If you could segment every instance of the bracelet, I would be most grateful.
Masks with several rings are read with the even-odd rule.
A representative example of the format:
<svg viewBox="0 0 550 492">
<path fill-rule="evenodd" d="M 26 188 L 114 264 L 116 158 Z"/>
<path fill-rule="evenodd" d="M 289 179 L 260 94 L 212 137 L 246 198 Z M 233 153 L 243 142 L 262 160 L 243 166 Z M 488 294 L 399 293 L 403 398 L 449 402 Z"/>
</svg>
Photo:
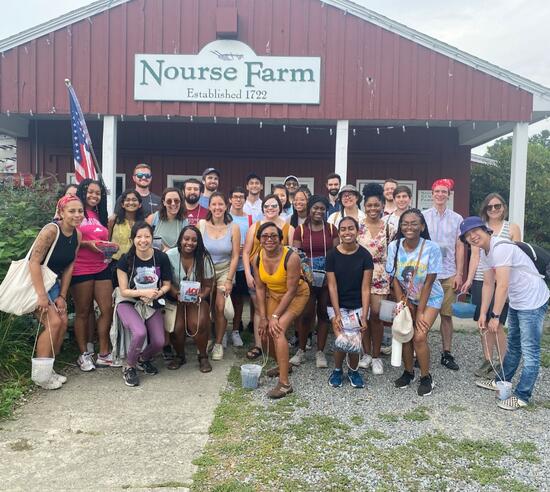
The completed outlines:
<svg viewBox="0 0 550 492">
<path fill-rule="evenodd" d="M 273 314 L 270 316 L 275 319 L 279 319 L 280 317 L 279 315 Z"/>
<path fill-rule="evenodd" d="M 57 296 L 60 297 L 66 302 L 67 302 L 65 296 L 64 296 L 60 294 Z"/>
</svg>

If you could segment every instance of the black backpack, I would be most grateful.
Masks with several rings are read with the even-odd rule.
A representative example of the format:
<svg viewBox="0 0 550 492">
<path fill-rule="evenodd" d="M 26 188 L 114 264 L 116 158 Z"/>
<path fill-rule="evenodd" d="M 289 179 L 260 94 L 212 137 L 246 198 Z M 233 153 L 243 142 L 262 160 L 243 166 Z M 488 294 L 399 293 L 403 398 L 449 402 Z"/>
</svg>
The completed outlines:
<svg viewBox="0 0 550 492">
<path fill-rule="evenodd" d="M 520 241 L 498 241 L 497 245 L 502 243 L 509 244 L 514 244 L 520 248 L 531 260 L 539 273 L 546 281 L 550 281 L 550 253 L 540 246 Z"/>
</svg>

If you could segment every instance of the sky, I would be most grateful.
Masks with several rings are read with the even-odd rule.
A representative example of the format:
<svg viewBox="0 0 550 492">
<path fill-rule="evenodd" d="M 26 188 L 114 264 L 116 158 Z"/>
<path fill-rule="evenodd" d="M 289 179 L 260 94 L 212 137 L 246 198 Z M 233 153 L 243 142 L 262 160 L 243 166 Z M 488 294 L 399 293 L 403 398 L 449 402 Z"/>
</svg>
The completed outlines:
<svg viewBox="0 0 550 492">
<path fill-rule="evenodd" d="M 550 20 L 550 0 L 356 0 L 355 2 L 412 28 L 550 88 L 550 56 L 548 47 Z M 0 30 L 0 40 L 92 2 L 84 0 L 22 0 L 9 2 L 4 0 L 1 5 Z M 545 129 L 550 130 L 550 119 L 530 126 L 530 135 Z M 473 151 L 482 154 L 486 145 Z"/>
</svg>

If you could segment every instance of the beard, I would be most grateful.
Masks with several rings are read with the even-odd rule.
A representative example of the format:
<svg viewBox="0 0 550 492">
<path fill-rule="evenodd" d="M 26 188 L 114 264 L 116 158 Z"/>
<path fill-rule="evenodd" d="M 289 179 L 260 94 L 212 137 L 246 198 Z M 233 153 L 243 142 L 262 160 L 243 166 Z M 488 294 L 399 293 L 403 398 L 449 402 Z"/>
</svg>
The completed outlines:
<svg viewBox="0 0 550 492">
<path fill-rule="evenodd" d="M 188 203 L 192 205 L 195 204 L 199 201 L 200 197 L 199 195 L 193 194 L 191 194 L 193 195 L 185 196 L 185 201 Z"/>
<path fill-rule="evenodd" d="M 329 194 L 334 197 L 336 197 L 338 195 L 339 191 L 338 189 L 331 189 L 330 191 L 329 189 Z"/>
</svg>

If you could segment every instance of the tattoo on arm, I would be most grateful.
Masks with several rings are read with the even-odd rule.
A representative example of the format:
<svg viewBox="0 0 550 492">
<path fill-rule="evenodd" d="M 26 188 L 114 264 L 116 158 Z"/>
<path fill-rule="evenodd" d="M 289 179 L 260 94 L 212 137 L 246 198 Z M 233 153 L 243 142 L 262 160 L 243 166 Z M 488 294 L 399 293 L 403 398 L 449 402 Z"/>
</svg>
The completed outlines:
<svg viewBox="0 0 550 492">
<path fill-rule="evenodd" d="M 40 263 L 44 260 L 48 252 L 56 237 L 56 233 L 55 226 L 47 228 L 39 233 L 38 239 L 31 253 L 30 261 Z"/>
</svg>

